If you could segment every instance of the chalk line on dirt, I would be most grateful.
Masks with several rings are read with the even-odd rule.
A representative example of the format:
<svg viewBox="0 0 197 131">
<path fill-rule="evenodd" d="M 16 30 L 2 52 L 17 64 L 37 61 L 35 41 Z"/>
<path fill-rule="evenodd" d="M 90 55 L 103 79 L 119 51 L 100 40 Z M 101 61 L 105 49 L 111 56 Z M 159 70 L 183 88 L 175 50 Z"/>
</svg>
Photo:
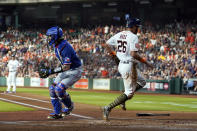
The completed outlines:
<svg viewBox="0 0 197 131">
<path fill-rule="evenodd" d="M 25 103 L 20 102 L 7 99 L 3 98 L 0 98 L 0 100 L 1 100 L 13 103 L 22 105 L 31 107 L 35 108 L 49 111 L 54 111 L 51 109 L 47 108 L 38 106 Z M 45 101 L 33 98 L 20 96 L 14 95 L 9 94 L 9 96 L 12 96 L 26 99 L 36 101 L 47 103 L 50 103 L 47 101 Z M 93 117 L 85 116 L 77 114 L 70 113 L 70 115 L 82 118 L 87 119 L 95 119 Z M 6 95 L 8 95 L 7 93 Z"/>
</svg>

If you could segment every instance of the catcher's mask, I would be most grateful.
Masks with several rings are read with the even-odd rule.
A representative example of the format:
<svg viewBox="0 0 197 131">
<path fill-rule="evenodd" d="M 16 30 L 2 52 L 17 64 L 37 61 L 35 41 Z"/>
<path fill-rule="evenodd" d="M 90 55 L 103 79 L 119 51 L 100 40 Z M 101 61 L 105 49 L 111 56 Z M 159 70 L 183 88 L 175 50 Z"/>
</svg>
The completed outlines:
<svg viewBox="0 0 197 131">
<path fill-rule="evenodd" d="M 55 42 L 55 41 L 62 37 L 63 36 L 63 32 L 62 29 L 57 26 L 56 27 L 52 27 L 48 29 L 46 35 L 50 37 L 48 37 L 49 45 L 52 46 Z"/>
</svg>

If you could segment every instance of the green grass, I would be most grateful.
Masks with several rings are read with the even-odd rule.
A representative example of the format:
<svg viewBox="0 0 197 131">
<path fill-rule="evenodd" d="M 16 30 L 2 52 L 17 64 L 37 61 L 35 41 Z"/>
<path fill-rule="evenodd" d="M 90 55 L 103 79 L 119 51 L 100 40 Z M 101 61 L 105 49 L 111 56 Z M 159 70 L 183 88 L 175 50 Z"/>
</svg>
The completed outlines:
<svg viewBox="0 0 197 131">
<path fill-rule="evenodd" d="M 143 111 L 147 110 L 152 111 L 178 111 L 193 112 L 197 112 L 197 107 L 196 102 L 197 104 L 197 99 L 193 98 L 186 98 L 171 96 L 157 96 L 148 94 L 146 95 L 136 94 L 133 98 L 132 100 L 127 101 L 126 106 L 127 104 L 127 109 L 132 110 L 138 110 Z M 87 92 L 71 91 L 70 93 L 73 98 L 74 101 L 81 103 L 90 104 L 94 105 L 101 106 L 111 103 L 115 98 L 119 96 L 119 94 L 105 93 L 91 92 Z"/>
<path fill-rule="evenodd" d="M 127 101 L 126 105 L 128 110 L 132 110 L 149 111 L 170 111 L 197 112 L 197 99 L 193 98 L 185 98 L 177 96 L 161 96 L 146 94 L 148 95 L 140 94 L 136 94 L 131 100 Z M 90 92 L 83 90 L 84 91 L 76 90 L 68 90 L 68 92 L 71 96 L 73 101 L 78 103 L 91 104 L 89 105 L 103 106 L 108 104 L 112 102 L 116 97 L 120 95 L 120 93 L 108 93 L 108 91 L 105 92 L 107 93 L 97 92 Z M 17 92 L 30 93 L 45 96 L 49 98 L 49 93 L 48 89 L 44 88 L 43 89 L 39 88 L 17 88 Z"/>
<path fill-rule="evenodd" d="M 31 111 L 35 110 L 35 109 L 27 107 L 22 106 L 15 104 L 5 102 L 1 101 L 0 102 L 0 106 L 1 104 L 0 108 L 0 112 L 5 112 L 20 111 Z"/>
</svg>

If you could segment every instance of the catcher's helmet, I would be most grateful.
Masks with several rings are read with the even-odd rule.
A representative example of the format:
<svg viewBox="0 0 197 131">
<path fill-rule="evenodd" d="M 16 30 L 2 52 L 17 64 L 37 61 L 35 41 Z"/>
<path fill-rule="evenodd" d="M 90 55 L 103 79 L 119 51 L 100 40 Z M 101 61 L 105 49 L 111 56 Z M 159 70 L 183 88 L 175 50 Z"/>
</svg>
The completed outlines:
<svg viewBox="0 0 197 131">
<path fill-rule="evenodd" d="M 63 32 L 61 28 L 57 26 L 56 27 L 52 27 L 48 29 L 46 34 L 47 36 L 51 36 L 51 39 L 49 43 L 50 46 L 57 40 L 63 36 Z"/>
<path fill-rule="evenodd" d="M 132 28 L 134 26 L 138 26 L 138 27 L 142 25 L 140 25 L 141 21 L 137 18 L 130 18 L 132 19 L 128 19 L 127 22 L 126 27 L 128 28 Z"/>
</svg>

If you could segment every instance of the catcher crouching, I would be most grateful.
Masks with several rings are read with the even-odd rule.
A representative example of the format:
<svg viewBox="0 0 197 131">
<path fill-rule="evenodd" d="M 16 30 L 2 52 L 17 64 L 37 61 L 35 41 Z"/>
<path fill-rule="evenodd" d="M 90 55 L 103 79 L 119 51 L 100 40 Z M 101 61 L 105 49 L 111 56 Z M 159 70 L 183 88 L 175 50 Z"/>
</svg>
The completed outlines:
<svg viewBox="0 0 197 131">
<path fill-rule="evenodd" d="M 51 103 L 53 107 L 54 112 L 50 114 L 47 118 L 50 119 L 58 119 L 62 118 L 70 113 L 74 108 L 74 104 L 72 100 L 71 101 L 71 97 L 66 91 L 66 90 L 81 78 L 82 68 L 82 64 L 80 60 L 75 51 L 70 44 L 70 43 L 62 38 L 63 34 L 63 32 L 61 28 L 57 26 L 48 29 L 46 34 L 48 37 L 49 45 L 55 50 L 55 54 L 61 65 L 62 66 L 53 69 L 48 67 L 43 66 L 39 67 L 38 73 L 41 78 L 46 78 L 51 75 L 54 74 L 58 73 L 58 74 L 53 83 L 49 88 L 50 97 L 51 99 Z M 63 105 L 64 107 L 61 106 Z"/>
</svg>

